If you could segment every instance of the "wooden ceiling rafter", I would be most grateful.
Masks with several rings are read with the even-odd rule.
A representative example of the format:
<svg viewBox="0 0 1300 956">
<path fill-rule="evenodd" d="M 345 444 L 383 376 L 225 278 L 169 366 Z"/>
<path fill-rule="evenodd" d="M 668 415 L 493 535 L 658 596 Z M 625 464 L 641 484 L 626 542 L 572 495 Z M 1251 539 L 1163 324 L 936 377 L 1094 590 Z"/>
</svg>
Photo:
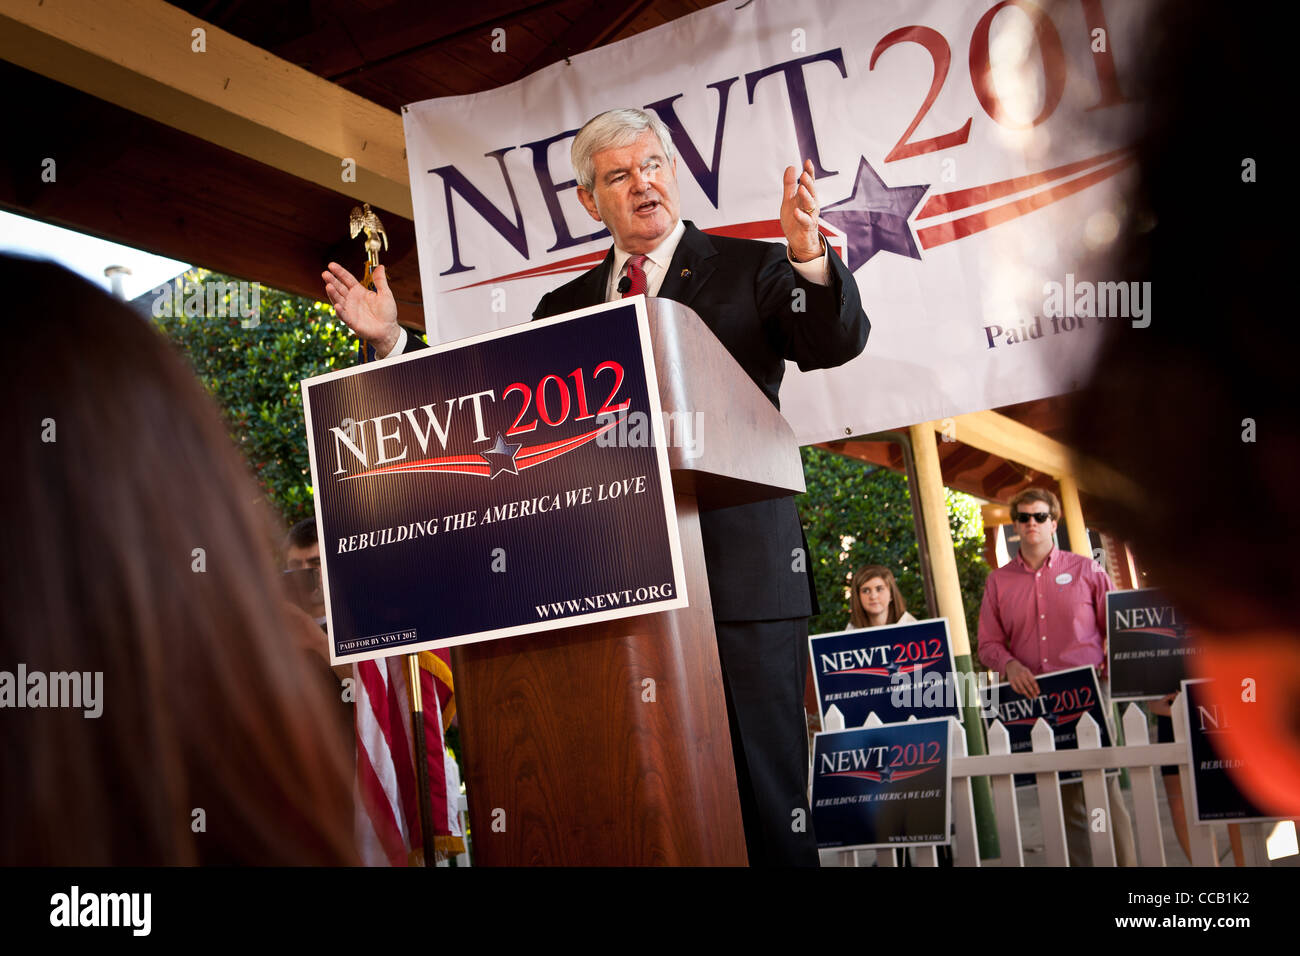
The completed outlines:
<svg viewBox="0 0 1300 956">
<path fill-rule="evenodd" d="M 940 468 L 946 486 L 994 503 L 1004 503 L 1018 491 L 1035 484 L 1061 494 L 1056 475 L 1067 474 L 1071 463 L 1070 449 L 1054 436 L 1063 431 L 1068 399 L 1060 395 L 1049 399 L 1027 402 L 994 411 L 977 412 L 955 418 L 954 441 L 942 441 L 943 422 L 933 422 Z M 904 470 L 900 446 L 882 436 L 828 441 L 816 447 L 899 472 Z"/>
<path fill-rule="evenodd" d="M 450 11 L 422 0 L 402 0 L 377 12 L 385 22 L 403 25 L 397 29 L 348 32 L 343 18 L 334 18 L 311 33 L 277 46 L 272 52 L 285 59 L 302 65 L 331 82 L 343 85 L 360 76 L 392 69 L 408 61 L 470 37 L 481 36 L 486 47 L 493 29 L 517 26 L 536 14 L 562 5 L 569 0 L 540 0 L 522 7 L 501 0 L 462 5 Z M 351 37 L 350 49 L 328 42 L 344 33 Z"/>
<path fill-rule="evenodd" d="M 964 477 L 972 472 L 979 471 L 986 463 L 986 459 L 981 457 L 977 449 L 957 442 L 941 459 L 944 473 L 956 477 Z"/>
<path fill-rule="evenodd" d="M 539 54 L 530 61 L 514 78 L 518 80 L 558 61 L 609 42 L 626 29 L 654 0 L 637 0 L 624 6 L 608 3 L 604 0 L 595 0 L 587 6 L 586 13 L 575 21 L 569 32 L 559 35 Z"/>
</svg>

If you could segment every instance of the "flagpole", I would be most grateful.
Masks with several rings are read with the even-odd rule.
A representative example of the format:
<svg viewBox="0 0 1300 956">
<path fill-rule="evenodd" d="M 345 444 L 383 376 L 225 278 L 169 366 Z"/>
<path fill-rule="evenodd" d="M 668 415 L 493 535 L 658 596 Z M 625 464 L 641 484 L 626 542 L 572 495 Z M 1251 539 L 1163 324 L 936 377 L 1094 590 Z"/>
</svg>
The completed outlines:
<svg viewBox="0 0 1300 956">
<path fill-rule="evenodd" d="M 405 655 L 411 704 L 411 714 L 417 771 L 420 816 L 424 861 L 426 868 L 436 864 L 435 835 L 433 822 L 427 746 L 424 724 L 424 713 L 418 653 Z"/>
<path fill-rule="evenodd" d="M 432 810 L 427 743 L 424 724 L 424 712 L 418 653 L 405 655 L 410 709 L 412 738 L 414 743 L 418 788 L 418 797 L 424 866 L 429 867 L 436 865 L 436 844 Z M 386 249 L 387 238 L 378 219 L 368 205 L 363 208 L 353 208 L 351 215 L 351 234 L 353 238 L 365 231 L 367 258 L 361 285 L 374 291 L 373 271 L 378 265 L 378 254 L 381 238 Z M 363 338 L 360 342 L 360 363 L 367 363 L 369 356 L 369 343 Z"/>
</svg>

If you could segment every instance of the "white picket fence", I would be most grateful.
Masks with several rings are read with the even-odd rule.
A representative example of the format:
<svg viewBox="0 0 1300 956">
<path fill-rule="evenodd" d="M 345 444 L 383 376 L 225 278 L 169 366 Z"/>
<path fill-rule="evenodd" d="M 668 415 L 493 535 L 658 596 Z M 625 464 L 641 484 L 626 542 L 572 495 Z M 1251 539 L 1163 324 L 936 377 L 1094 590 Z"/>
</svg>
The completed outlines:
<svg viewBox="0 0 1300 956">
<path fill-rule="evenodd" d="M 458 797 L 458 813 L 462 834 L 468 834 L 468 808 L 466 795 L 462 793 Z M 471 867 L 471 859 L 468 851 L 469 845 L 467 836 L 465 840 L 467 850 L 456 856 L 456 866 L 461 867 Z M 434 864 L 439 867 L 450 867 L 450 861 L 443 859 Z"/>
<path fill-rule="evenodd" d="M 1128 768 L 1133 802 L 1134 837 L 1140 866 L 1166 866 L 1158 804 L 1156 776 L 1161 765 L 1178 765 L 1187 816 L 1192 866 L 1218 866 L 1210 826 L 1195 824 L 1192 815 L 1192 780 L 1187 755 L 1185 715 L 1179 697 L 1173 704 L 1175 743 L 1150 743 L 1146 713 L 1130 702 L 1123 715 L 1125 745 L 1102 748 L 1099 728 L 1090 715 L 1084 714 L 1077 723 L 1078 750 L 1055 751 L 1053 729 L 1040 717 L 1032 731 L 1032 751 L 1011 754 L 1008 733 L 1000 721 L 994 721 L 988 734 L 988 755 L 967 756 L 965 729 L 956 721 L 951 722 L 952 814 L 955 828 L 954 863 L 958 866 L 980 866 L 971 781 L 975 777 L 990 778 L 1002 866 L 1024 866 L 1019 810 L 1014 780 L 1015 774 L 1034 774 L 1042 824 L 1045 859 L 1048 866 L 1068 866 L 1068 855 L 1058 773 L 1079 769 L 1084 787 L 1086 807 L 1105 808 L 1106 827 L 1089 830 L 1094 866 L 1116 866 L 1116 857 L 1105 778 L 1107 768 Z M 1268 824 L 1252 823 L 1240 826 L 1246 866 L 1269 866 L 1265 843 Z M 915 866 L 936 866 L 934 847 L 915 847 L 907 849 Z M 876 866 L 896 866 L 894 849 L 876 850 Z M 859 866 L 858 851 L 841 851 L 841 865 Z M 825 730 L 844 729 L 837 711 L 827 716 Z M 864 726 L 877 726 L 881 723 L 872 713 Z"/>
</svg>

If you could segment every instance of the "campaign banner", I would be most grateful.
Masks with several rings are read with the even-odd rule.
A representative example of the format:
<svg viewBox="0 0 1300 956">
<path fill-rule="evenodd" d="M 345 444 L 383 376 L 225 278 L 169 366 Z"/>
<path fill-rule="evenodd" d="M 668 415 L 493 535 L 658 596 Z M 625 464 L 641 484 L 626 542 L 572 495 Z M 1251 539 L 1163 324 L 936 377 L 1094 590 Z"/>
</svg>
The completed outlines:
<svg viewBox="0 0 1300 956">
<path fill-rule="evenodd" d="M 580 205 L 569 151 L 578 128 L 601 111 L 630 106 L 653 112 L 668 126 L 675 148 L 680 217 L 713 234 L 783 243 L 779 212 L 784 168 L 812 160 L 823 235 L 855 276 L 872 330 L 863 354 L 836 369 L 802 371 L 788 364 L 780 405 L 802 445 L 879 431 L 1068 392 L 1085 379 L 1105 325 L 1151 321 L 1151 285 L 1091 271 L 1086 264 L 1112 248 L 1124 218 L 1121 190 L 1132 181 L 1137 80 L 1151 43 L 1140 31 L 1151 3 L 1103 0 L 1049 4 L 935 0 L 755 0 L 714 5 L 617 42 L 579 53 L 501 88 L 407 104 L 403 116 L 426 322 L 431 341 L 445 341 L 527 320 L 543 294 L 601 263 L 612 241 Z"/>
<path fill-rule="evenodd" d="M 919 719 L 951 716 L 959 719 L 965 675 L 956 676 L 947 619 L 942 618 L 810 636 L 809 642 L 815 687 L 823 723 L 831 706 L 840 710 L 846 728 L 861 727 L 873 711 L 882 723 L 902 721 L 913 715 Z"/>
<path fill-rule="evenodd" d="M 999 719 L 1009 732 L 1011 753 L 1032 752 L 1031 732 L 1038 719 L 1043 718 L 1052 727 L 1056 750 L 1077 749 L 1076 723 L 1085 712 L 1099 724 L 1102 747 L 1111 747 L 1113 739 L 1094 667 L 1084 666 L 1034 676 L 1040 691 L 1037 697 L 1027 698 L 1017 692 L 1007 682 L 994 687 L 997 704 L 991 714 L 984 714 L 986 732 L 993 719 Z M 1034 774 L 1017 774 L 1014 781 L 1017 788 L 1035 784 Z M 1063 783 L 1081 781 L 1080 771 L 1060 771 L 1059 780 Z"/>
<path fill-rule="evenodd" d="M 1199 652 L 1177 611 L 1158 588 L 1133 589 L 1106 593 L 1108 671 L 1111 697 L 1116 702 L 1161 698 L 1178 690 L 1188 671 L 1188 659 Z"/>
<path fill-rule="evenodd" d="M 865 849 L 915 845 L 944 845 L 950 843 L 950 718 L 944 717 L 871 727 L 817 733 L 813 742 L 812 820 L 819 849 Z"/>
<path fill-rule="evenodd" d="M 640 296 L 309 379 L 302 384 L 333 664 L 543 631 L 687 606 L 685 583 L 644 297 Z"/>
<path fill-rule="evenodd" d="M 1193 782 L 1192 795 L 1193 818 L 1197 825 L 1224 821 L 1243 822 L 1288 819 L 1284 817 L 1268 816 L 1240 791 L 1232 780 L 1231 769 L 1243 762 L 1221 758 L 1216 748 L 1216 738 L 1231 731 L 1226 715 L 1209 698 L 1205 688 L 1209 680 L 1183 680 L 1181 685 L 1182 705 L 1185 709 L 1189 734 L 1187 743 L 1190 768 Z"/>
</svg>

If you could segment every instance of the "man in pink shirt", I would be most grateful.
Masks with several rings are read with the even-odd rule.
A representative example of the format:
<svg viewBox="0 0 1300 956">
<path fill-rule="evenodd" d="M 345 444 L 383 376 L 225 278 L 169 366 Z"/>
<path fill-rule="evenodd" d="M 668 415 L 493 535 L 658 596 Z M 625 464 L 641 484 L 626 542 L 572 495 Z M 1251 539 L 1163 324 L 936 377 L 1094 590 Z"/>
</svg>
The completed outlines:
<svg viewBox="0 0 1300 956">
<path fill-rule="evenodd" d="M 988 577 L 980 614 L 978 652 L 981 663 L 1002 675 L 1015 691 L 1031 698 L 1040 692 L 1035 675 L 1091 664 L 1097 669 L 1107 707 L 1105 663 L 1105 594 L 1112 586 L 1109 578 L 1093 559 L 1057 549 L 1054 538 L 1060 513 L 1060 502 L 1050 490 L 1029 487 L 1016 495 L 1009 506 L 1020 537 L 1019 554 Z M 1076 782 L 1061 786 L 1070 866 L 1091 865 L 1089 808 L 1084 806 L 1083 786 Z M 1117 862 L 1122 866 L 1137 865 L 1131 823 L 1115 776 L 1107 780 L 1110 806 L 1107 819 L 1113 822 Z"/>
</svg>

